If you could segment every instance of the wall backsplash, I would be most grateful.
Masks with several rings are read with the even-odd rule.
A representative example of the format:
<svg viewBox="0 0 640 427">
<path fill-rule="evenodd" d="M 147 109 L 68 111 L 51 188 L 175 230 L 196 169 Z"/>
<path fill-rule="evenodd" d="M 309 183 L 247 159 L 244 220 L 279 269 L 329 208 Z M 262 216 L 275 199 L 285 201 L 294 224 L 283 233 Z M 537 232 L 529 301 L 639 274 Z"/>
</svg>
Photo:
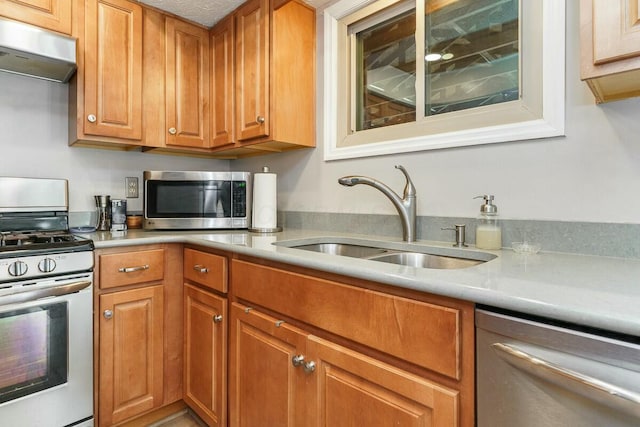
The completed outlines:
<svg viewBox="0 0 640 427">
<path fill-rule="evenodd" d="M 512 243 L 525 241 L 540 245 L 543 252 L 556 252 L 629 258 L 640 258 L 640 225 L 632 224 L 597 223 L 526 220 L 504 220 L 500 222 L 502 230 L 502 248 L 512 248 Z M 402 228 L 398 215 L 375 215 L 298 212 L 279 212 L 279 224 L 286 229 L 301 229 L 362 234 L 368 236 L 382 236 L 402 238 Z M 466 224 L 466 242 L 471 245 L 475 244 L 475 229 L 478 219 L 466 217 L 432 217 L 418 216 L 417 221 L 417 239 L 423 240 L 454 243 L 456 233 L 442 228 L 452 228 L 454 224 Z"/>
</svg>

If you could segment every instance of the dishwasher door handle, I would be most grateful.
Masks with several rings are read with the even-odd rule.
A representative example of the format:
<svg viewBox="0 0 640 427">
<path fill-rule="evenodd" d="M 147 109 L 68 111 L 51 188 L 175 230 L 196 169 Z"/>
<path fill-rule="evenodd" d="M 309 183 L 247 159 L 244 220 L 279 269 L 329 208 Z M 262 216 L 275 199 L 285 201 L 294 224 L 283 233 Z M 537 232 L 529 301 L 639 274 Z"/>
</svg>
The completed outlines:
<svg viewBox="0 0 640 427">
<path fill-rule="evenodd" d="M 541 378 L 589 399 L 619 410 L 636 417 L 640 417 L 640 394 L 634 392 L 595 378 L 555 364 L 525 352 L 513 346 L 501 343 L 495 343 L 491 345 L 498 356 L 511 365 L 534 376 Z"/>
</svg>

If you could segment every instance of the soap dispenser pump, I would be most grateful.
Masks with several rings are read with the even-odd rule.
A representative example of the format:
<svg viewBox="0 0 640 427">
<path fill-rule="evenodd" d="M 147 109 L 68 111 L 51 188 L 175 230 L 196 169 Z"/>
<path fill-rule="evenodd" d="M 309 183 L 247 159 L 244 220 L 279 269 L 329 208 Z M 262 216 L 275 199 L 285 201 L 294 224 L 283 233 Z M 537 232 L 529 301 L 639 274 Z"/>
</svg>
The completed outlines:
<svg viewBox="0 0 640 427">
<path fill-rule="evenodd" d="M 476 247 L 482 249 L 496 250 L 502 248 L 501 229 L 498 218 L 497 206 L 493 203 L 494 199 L 493 195 L 476 196 L 475 198 L 483 198 L 484 202 L 480 208 L 480 214 L 478 218 L 478 223 L 476 229 Z"/>
</svg>

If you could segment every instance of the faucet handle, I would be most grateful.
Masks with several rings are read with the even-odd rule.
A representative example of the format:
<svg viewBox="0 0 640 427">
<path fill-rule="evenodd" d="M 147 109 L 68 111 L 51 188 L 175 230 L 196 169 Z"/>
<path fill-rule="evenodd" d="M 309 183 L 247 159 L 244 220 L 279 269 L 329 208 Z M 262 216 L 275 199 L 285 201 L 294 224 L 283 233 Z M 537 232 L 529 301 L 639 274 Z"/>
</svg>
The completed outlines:
<svg viewBox="0 0 640 427">
<path fill-rule="evenodd" d="M 404 189 L 403 198 L 405 199 L 408 197 L 415 197 L 416 195 L 416 190 L 406 169 L 401 165 L 395 165 L 395 168 L 401 171 L 404 175 L 406 179 L 406 184 Z"/>
<path fill-rule="evenodd" d="M 465 236 L 466 226 L 465 224 L 457 224 L 453 226 L 456 228 L 443 228 L 440 230 L 450 230 L 455 231 L 455 243 L 452 245 L 455 247 L 465 247 L 469 246 L 465 243 L 466 234 Z"/>
</svg>

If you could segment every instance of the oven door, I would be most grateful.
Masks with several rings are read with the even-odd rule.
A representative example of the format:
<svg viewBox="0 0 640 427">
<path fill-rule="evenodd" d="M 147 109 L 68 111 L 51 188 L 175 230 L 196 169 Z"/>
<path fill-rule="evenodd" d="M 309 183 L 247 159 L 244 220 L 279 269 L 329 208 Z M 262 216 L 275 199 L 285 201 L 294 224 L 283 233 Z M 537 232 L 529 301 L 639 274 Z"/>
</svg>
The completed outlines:
<svg viewBox="0 0 640 427">
<path fill-rule="evenodd" d="M 92 273 L 54 280 L 13 285 L 8 293 L 0 294 L 0 419 L 3 425 L 46 426 L 57 427 L 71 425 L 93 426 L 92 335 Z"/>
</svg>

